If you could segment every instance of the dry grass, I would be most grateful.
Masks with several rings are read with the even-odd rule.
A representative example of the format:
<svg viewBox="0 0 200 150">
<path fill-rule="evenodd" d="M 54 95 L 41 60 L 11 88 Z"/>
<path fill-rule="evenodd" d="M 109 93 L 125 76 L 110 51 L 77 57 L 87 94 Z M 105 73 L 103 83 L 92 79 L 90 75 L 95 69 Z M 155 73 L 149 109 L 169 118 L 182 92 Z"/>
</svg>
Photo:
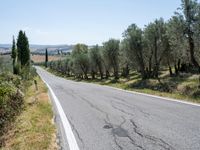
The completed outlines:
<svg viewBox="0 0 200 150">
<path fill-rule="evenodd" d="M 56 138 L 56 131 L 55 126 L 52 119 L 53 118 L 53 114 L 46 87 L 45 86 L 41 79 L 37 78 L 38 86 L 39 91 L 35 91 L 37 90 L 33 84 L 28 90 L 27 94 L 25 98 L 25 109 L 22 113 L 16 120 L 12 126 L 11 130 L 8 133 L 5 137 L 6 141 L 5 142 L 5 146 L 1 149 L 4 150 L 55 150 L 57 149 Z"/>
<path fill-rule="evenodd" d="M 31 55 L 31 60 L 35 62 L 36 63 L 45 62 L 45 55 Z M 60 55 L 52 55 L 54 56 L 49 55 L 48 57 L 48 61 L 52 61 L 63 60 L 64 57 Z"/>
</svg>

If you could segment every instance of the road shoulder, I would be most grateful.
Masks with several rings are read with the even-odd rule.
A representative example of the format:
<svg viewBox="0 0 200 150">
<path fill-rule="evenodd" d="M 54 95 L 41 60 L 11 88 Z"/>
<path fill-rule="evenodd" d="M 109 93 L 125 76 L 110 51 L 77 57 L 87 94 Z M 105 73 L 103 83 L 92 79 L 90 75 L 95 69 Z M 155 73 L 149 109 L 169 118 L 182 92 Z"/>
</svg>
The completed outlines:
<svg viewBox="0 0 200 150">
<path fill-rule="evenodd" d="M 38 92 L 36 89 L 35 85 L 33 84 L 30 86 L 25 97 L 25 107 L 24 111 L 20 114 L 11 126 L 11 128 L 5 136 L 5 146 L 1 148 L 4 150 L 15 149 L 40 149 L 57 150 L 58 146 L 56 142 L 56 130 L 55 125 L 53 121 L 53 113 L 52 108 L 47 91 L 47 89 L 42 81 L 38 76 L 36 80 L 38 84 Z"/>
</svg>

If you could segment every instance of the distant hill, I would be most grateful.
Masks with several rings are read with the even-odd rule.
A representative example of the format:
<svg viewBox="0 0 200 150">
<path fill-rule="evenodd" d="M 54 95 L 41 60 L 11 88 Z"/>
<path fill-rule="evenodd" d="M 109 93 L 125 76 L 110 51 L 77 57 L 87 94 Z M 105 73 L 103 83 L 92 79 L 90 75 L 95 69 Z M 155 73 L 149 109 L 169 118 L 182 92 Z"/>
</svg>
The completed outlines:
<svg viewBox="0 0 200 150">
<path fill-rule="evenodd" d="M 32 44 L 30 45 L 31 53 L 34 54 L 44 54 L 47 47 L 48 51 L 48 52 L 50 55 L 59 54 L 57 53 L 62 53 L 67 54 L 65 53 L 71 52 L 74 46 L 75 45 L 63 45 L 65 44 L 61 45 L 42 45 Z M 11 49 L 12 45 L 10 44 L 0 44 L 0 54 L 11 53 Z M 87 47 L 91 48 L 94 46 L 89 46 Z"/>
<path fill-rule="evenodd" d="M 71 52 L 73 48 L 73 45 L 30 45 L 31 50 L 32 54 L 44 54 L 47 47 L 48 51 L 49 54 L 53 54 L 64 53 Z"/>
<path fill-rule="evenodd" d="M 8 48 L 6 49 L 11 48 L 12 45 L 10 44 L 0 44 L 0 48 Z"/>
<path fill-rule="evenodd" d="M 45 49 L 47 48 L 49 52 L 49 54 L 65 53 L 69 52 L 73 49 L 73 45 L 42 45 L 32 44 L 30 45 L 31 53 L 39 54 L 43 54 L 45 53 Z M 12 45 L 10 44 L 0 44 L 0 53 L 7 53 L 11 51 L 11 49 Z"/>
</svg>

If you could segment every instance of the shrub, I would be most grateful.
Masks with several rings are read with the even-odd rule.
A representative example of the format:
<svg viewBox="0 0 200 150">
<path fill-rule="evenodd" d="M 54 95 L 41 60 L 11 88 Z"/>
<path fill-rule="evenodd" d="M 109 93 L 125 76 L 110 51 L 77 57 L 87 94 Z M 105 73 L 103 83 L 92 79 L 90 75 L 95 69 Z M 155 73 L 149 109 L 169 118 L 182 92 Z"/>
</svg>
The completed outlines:
<svg viewBox="0 0 200 150">
<path fill-rule="evenodd" d="M 3 76 L 5 75 L 1 75 L 0 78 L 1 82 L 0 83 L 0 135 L 2 135 L 4 130 L 3 129 L 8 122 L 14 119 L 17 114 L 22 110 L 23 102 L 23 94 L 15 85 L 18 81 L 19 83 L 18 79 L 14 78 L 10 78 L 11 76 L 7 75 L 9 76 L 5 77 Z M 3 77 L 4 77 L 4 81 L 2 81 Z M 14 75 L 13 77 L 15 77 Z M 15 82 L 12 82 L 13 81 Z"/>
</svg>

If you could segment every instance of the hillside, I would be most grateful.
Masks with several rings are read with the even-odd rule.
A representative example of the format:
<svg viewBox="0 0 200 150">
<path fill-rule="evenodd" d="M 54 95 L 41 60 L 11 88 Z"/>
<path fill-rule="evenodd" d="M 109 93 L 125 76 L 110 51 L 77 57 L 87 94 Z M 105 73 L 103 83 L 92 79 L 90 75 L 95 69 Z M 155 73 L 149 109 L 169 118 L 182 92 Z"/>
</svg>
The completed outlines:
<svg viewBox="0 0 200 150">
<path fill-rule="evenodd" d="M 42 54 L 44 53 L 46 48 L 49 50 L 49 54 L 57 54 L 58 52 L 59 51 L 65 53 L 69 52 L 73 49 L 73 45 L 43 45 L 31 44 L 30 47 L 32 53 L 38 54 Z M 0 44 L 0 53 L 7 53 L 11 52 L 11 46 L 13 45 L 9 44 Z"/>
</svg>

